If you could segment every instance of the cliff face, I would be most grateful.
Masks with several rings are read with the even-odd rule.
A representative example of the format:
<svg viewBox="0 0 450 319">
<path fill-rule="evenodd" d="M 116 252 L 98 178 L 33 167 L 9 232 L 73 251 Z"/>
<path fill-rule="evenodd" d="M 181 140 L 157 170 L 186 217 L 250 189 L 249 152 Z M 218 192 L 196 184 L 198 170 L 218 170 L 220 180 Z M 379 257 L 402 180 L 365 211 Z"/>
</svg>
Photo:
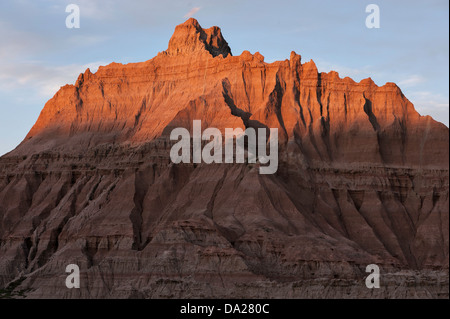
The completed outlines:
<svg viewBox="0 0 450 319">
<path fill-rule="evenodd" d="M 176 28 L 168 49 L 147 62 L 124 65 L 113 63 L 92 74 L 89 69 L 72 85 L 66 85 L 46 104 L 37 121 L 23 142 L 13 151 L 0 159 L 0 287 L 11 287 L 11 280 L 21 280 L 13 294 L 23 290 L 28 297 L 375 297 L 448 296 L 449 209 L 448 194 L 448 128 L 429 117 L 420 116 L 395 84 L 389 83 L 379 87 L 369 78 L 357 83 L 349 78 L 341 79 L 336 72 L 319 73 L 313 61 L 302 64 L 300 56 L 292 52 L 289 60 L 266 64 L 261 54 L 244 51 L 240 56 L 233 56 L 218 27 L 203 30 L 196 20 L 190 19 Z M 172 164 L 169 157 L 171 130 L 176 127 L 192 128 L 193 119 L 202 119 L 202 127 L 230 128 L 263 127 L 278 128 L 280 157 L 278 173 L 272 175 L 258 175 L 258 164 Z M 380 265 L 382 272 L 382 289 L 368 290 L 364 283 L 365 266 L 372 263 Z M 82 289 L 66 289 L 64 267 L 71 263 L 80 265 Z"/>
</svg>

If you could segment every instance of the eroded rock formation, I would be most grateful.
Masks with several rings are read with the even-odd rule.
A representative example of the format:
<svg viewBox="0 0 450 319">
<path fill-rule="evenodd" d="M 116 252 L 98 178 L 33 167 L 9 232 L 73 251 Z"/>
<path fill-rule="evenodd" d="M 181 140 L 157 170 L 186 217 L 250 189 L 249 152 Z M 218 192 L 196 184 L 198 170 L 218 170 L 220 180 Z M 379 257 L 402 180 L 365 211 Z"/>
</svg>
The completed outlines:
<svg viewBox="0 0 450 319">
<path fill-rule="evenodd" d="M 88 68 L 74 84 L 62 87 L 46 105 L 24 141 L 14 150 L 0 159 L 0 286 L 3 296 L 85 298 L 134 297 L 168 298 L 175 297 L 388 297 L 448 297 L 449 210 L 448 189 L 449 132 L 446 126 L 418 113 L 394 83 L 378 86 L 369 78 L 358 83 L 347 77 L 343 79 L 335 72 L 319 73 L 313 61 L 302 63 L 300 55 L 292 52 L 289 60 L 265 64 L 263 55 L 246 51 L 234 57 L 219 28 L 202 29 L 196 20 L 190 19 L 175 29 L 168 48 L 149 61 L 124 65 L 115 63 L 102 67 L 93 75 Z M 170 143 L 168 136 L 174 127 L 192 128 L 192 119 L 201 119 L 203 127 L 229 128 L 264 127 L 278 128 L 280 141 L 280 163 L 275 175 L 258 175 L 258 164 L 173 164 L 169 157 Z M 366 264 L 377 263 L 382 271 L 382 289 L 368 290 L 364 282 Z M 64 268 L 71 263 L 79 264 L 81 271 L 81 289 L 66 289 Z"/>
</svg>

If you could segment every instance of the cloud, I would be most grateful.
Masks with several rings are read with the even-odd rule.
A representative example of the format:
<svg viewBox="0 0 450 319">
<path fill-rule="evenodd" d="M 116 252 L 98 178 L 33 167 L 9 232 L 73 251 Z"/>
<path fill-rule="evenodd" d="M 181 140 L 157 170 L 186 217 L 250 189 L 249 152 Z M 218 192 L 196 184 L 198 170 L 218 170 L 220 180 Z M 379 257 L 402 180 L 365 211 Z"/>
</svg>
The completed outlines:
<svg viewBox="0 0 450 319">
<path fill-rule="evenodd" d="M 398 85 L 401 87 L 410 87 L 415 86 L 422 83 L 426 81 L 427 80 L 423 77 L 419 75 L 413 75 L 408 78 L 399 82 Z"/>
<path fill-rule="evenodd" d="M 191 9 L 188 13 L 184 15 L 184 18 L 189 18 L 191 17 L 201 9 L 201 7 L 195 7 Z"/>
<path fill-rule="evenodd" d="M 43 37 L 38 34 L 35 34 L 31 32 L 17 30 L 12 27 L 10 23 L 0 21 L 0 39 L 2 39 L 2 43 L 0 47 L 0 61 L 12 60 L 24 52 L 28 52 L 32 49 L 38 52 L 46 46 L 47 42 Z"/>
<path fill-rule="evenodd" d="M 363 66 L 358 68 L 353 68 L 332 63 L 325 61 L 317 60 L 319 61 L 315 61 L 319 72 L 327 72 L 334 71 L 338 72 L 341 78 L 349 77 L 358 82 L 359 81 L 365 78 L 371 77 L 373 79 L 383 75 L 380 71 L 376 71 L 374 67 L 370 65 Z"/>
<path fill-rule="evenodd" d="M 78 46 L 91 46 L 96 45 L 107 41 L 112 38 L 109 36 L 104 36 L 84 35 L 75 35 L 67 39 L 67 43 L 71 45 Z"/>
<path fill-rule="evenodd" d="M 51 66 L 45 65 L 37 61 L 30 61 L 21 64 L 9 65 L 0 65 L 0 87 L 4 90 L 34 90 L 38 97 L 50 98 L 58 91 L 60 87 L 66 84 L 75 82 L 79 74 L 90 68 L 92 72 L 96 72 L 98 66 L 108 64 L 101 61 L 84 64 L 73 64 L 62 66 Z"/>
<path fill-rule="evenodd" d="M 430 115 L 436 120 L 440 121 L 448 126 L 449 126 L 449 97 L 441 94 L 428 91 L 410 91 L 405 94 L 414 105 L 416 110 L 422 115 Z"/>
<path fill-rule="evenodd" d="M 449 109 L 449 99 L 441 94 L 437 94 L 432 92 L 426 91 L 420 91 L 418 92 L 411 92 L 409 93 L 409 97 L 411 101 L 415 101 L 417 105 L 416 104 L 417 107 L 434 108 Z"/>
<path fill-rule="evenodd" d="M 81 19 L 87 18 L 93 20 L 110 20 L 114 18 L 120 10 L 115 10 L 113 9 L 119 5 L 121 1 L 115 0 L 104 1 L 86 0 L 80 0 L 71 3 L 77 4 L 79 6 Z M 55 9 L 60 11 L 65 10 L 66 6 L 71 2 L 69 1 L 63 4 L 59 3 L 60 0 L 50 0 L 55 3 L 53 6 Z"/>
</svg>

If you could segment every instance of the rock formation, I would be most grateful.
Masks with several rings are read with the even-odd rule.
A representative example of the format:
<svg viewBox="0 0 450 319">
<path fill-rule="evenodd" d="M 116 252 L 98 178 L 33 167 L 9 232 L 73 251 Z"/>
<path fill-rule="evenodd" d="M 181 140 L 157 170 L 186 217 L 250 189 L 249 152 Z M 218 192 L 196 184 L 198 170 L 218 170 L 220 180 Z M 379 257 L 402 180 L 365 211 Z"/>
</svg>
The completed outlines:
<svg viewBox="0 0 450 319">
<path fill-rule="evenodd" d="M 194 18 L 175 28 L 168 48 L 149 61 L 124 65 L 115 63 L 81 74 L 74 85 L 65 85 L 47 102 L 34 126 L 17 148 L 0 159 L 0 296 L 78 298 L 167 298 L 202 297 L 369 298 L 448 297 L 449 237 L 449 129 L 428 116 L 421 116 L 393 82 L 379 87 L 369 78 L 358 83 L 347 77 L 342 79 L 336 72 L 319 73 L 313 60 L 302 64 L 300 55 L 292 52 L 289 59 L 267 64 L 261 54 L 246 52 L 234 57 L 219 28 L 203 29 Z M 192 128 L 193 119 L 202 119 L 202 127 L 228 128 L 265 127 L 278 128 L 280 160 L 278 172 L 273 175 L 258 175 L 258 164 L 173 164 L 169 158 L 171 130 L 176 127 Z M 381 289 L 369 289 L 365 287 L 366 266 L 373 263 L 381 267 Z M 65 267 L 72 263 L 80 265 L 82 289 L 67 289 Z"/>
</svg>

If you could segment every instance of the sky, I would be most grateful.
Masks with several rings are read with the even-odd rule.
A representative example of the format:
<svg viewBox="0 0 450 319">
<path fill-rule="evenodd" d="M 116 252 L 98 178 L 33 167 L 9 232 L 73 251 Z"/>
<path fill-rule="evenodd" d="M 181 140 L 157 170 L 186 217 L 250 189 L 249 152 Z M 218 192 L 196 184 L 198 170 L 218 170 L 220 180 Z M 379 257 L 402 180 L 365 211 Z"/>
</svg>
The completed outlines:
<svg viewBox="0 0 450 319">
<path fill-rule="evenodd" d="M 239 55 L 245 50 L 262 53 L 266 62 L 289 59 L 291 50 L 301 54 L 303 62 L 314 60 L 320 72 L 338 71 L 342 78 L 348 76 L 357 81 L 370 77 L 380 86 L 388 82 L 396 82 L 421 115 L 429 115 L 448 126 L 449 122 L 449 0 L 366 0 L 277 1 L 255 0 L 183 0 L 164 1 L 140 0 L 0 0 L 0 155 L 9 152 L 21 142 L 37 119 L 46 102 L 65 84 L 74 84 L 79 74 L 89 68 L 95 72 L 99 65 L 106 65 L 112 62 L 126 63 L 146 61 L 165 50 L 175 27 L 190 17 L 196 18 L 203 27 L 219 26 L 234 55 Z M 66 6 L 76 4 L 80 9 L 80 28 L 66 28 Z M 366 28 L 367 8 L 368 4 L 377 4 L 380 10 L 380 28 Z"/>
</svg>

